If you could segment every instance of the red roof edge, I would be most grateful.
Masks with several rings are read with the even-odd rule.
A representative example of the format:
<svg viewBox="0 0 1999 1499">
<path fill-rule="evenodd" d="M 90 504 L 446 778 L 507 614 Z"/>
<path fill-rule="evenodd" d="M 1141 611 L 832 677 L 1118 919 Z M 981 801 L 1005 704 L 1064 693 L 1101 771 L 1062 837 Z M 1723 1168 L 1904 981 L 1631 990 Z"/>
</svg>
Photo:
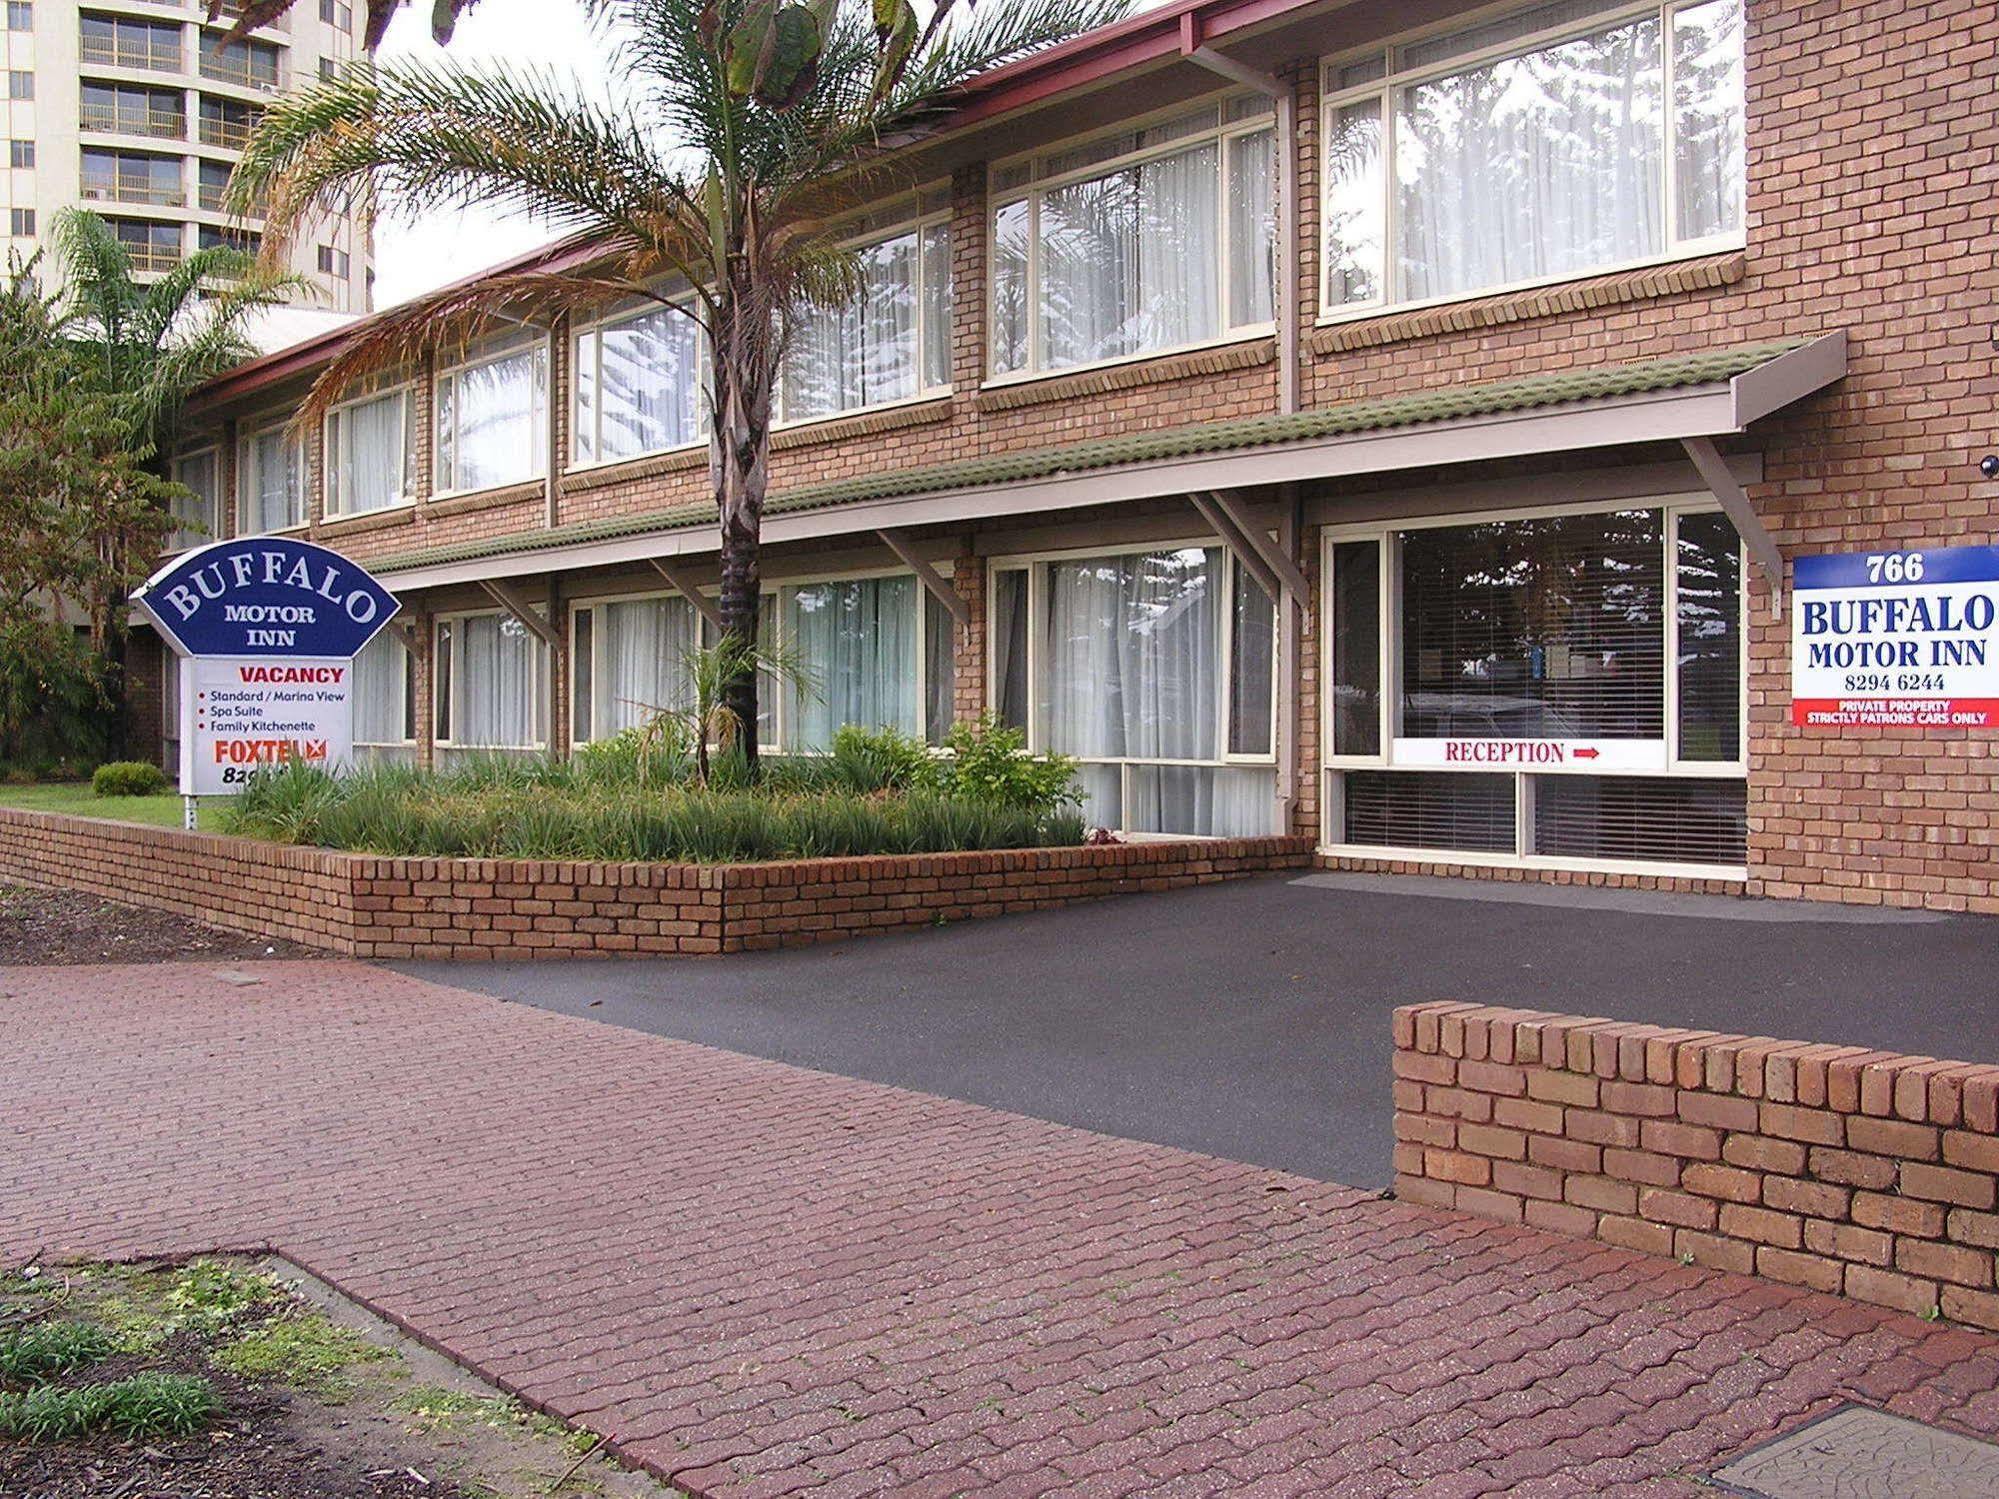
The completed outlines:
<svg viewBox="0 0 1999 1499">
<path fill-rule="evenodd" d="M 964 87 L 964 104 L 947 117 L 942 128 L 953 129 L 986 121 L 1203 45 L 1221 43 L 1234 33 L 1323 2 L 1319 0 L 1176 0 L 991 70 Z M 239 365 L 207 383 L 195 397 L 197 407 L 205 408 L 244 397 L 308 373 L 335 357 L 378 312 Z M 489 276 L 531 269 L 554 269 L 587 261 L 591 242 L 587 235 L 574 234 L 449 283 L 450 288 L 473 284 Z"/>
</svg>

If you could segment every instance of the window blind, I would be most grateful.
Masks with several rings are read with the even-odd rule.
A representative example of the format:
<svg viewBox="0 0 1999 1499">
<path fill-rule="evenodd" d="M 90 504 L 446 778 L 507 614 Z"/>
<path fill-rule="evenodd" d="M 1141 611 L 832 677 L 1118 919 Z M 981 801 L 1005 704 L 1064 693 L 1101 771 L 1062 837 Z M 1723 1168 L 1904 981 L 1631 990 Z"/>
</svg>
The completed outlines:
<svg viewBox="0 0 1999 1499">
<path fill-rule="evenodd" d="M 1740 866 L 1746 861 L 1746 784 L 1740 779 L 1564 776 L 1534 776 L 1534 852 L 1546 855 Z"/>
<path fill-rule="evenodd" d="M 1373 771 L 1356 771 L 1343 775 L 1345 842 L 1357 845 L 1503 853 L 1515 853 L 1515 779 L 1512 775 Z"/>
</svg>

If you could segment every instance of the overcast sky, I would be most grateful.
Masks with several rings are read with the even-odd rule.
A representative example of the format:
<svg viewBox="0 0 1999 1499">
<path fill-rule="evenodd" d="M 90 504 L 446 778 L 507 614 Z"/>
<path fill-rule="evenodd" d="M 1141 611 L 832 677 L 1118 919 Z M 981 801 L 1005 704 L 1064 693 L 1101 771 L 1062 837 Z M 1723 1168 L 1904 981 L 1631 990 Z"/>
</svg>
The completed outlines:
<svg viewBox="0 0 1999 1499">
<path fill-rule="evenodd" d="M 377 227 L 375 304 L 387 306 L 499 262 L 547 241 L 552 235 L 536 225 L 475 210 L 411 223 L 391 211 Z M 460 19 L 449 52 L 465 62 L 494 57 L 532 63 L 581 78 L 593 89 L 604 87 L 608 47 L 587 25 L 575 0 L 481 0 L 473 11 Z M 440 56 L 429 34 L 430 4 L 405 5 L 394 18 L 379 57 Z"/>
</svg>

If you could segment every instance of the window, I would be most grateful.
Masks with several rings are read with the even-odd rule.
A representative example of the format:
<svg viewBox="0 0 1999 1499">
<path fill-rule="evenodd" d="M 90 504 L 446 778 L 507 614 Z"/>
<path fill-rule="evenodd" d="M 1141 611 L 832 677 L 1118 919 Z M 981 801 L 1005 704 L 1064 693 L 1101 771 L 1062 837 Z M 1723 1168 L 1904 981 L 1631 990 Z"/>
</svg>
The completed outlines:
<svg viewBox="0 0 1999 1499">
<path fill-rule="evenodd" d="M 611 462 L 703 441 L 707 420 L 703 391 L 706 369 L 706 337 L 691 315 L 665 307 L 654 308 L 579 332 L 576 341 L 573 455 L 578 463 Z"/>
<path fill-rule="evenodd" d="M 1094 824 L 1143 832 L 1216 836 L 1274 832 L 1277 794 L 1273 744 L 1275 610 L 1266 594 L 1216 546 L 1203 544 L 1146 552 L 995 563 L 991 614 L 992 696 L 1001 720 L 1026 728 L 1032 748 L 1080 758 L 1086 817 Z"/>
<path fill-rule="evenodd" d="M 1331 772 L 1327 842 L 1357 848 L 1451 851 L 1516 859 L 1736 867 L 1747 860 L 1743 747 L 1741 544 L 1726 516 L 1688 501 L 1634 507 L 1485 518 L 1331 535 L 1326 542 L 1326 741 Z"/>
<path fill-rule="evenodd" d="M 338 60 L 328 57 L 321 57 L 318 61 L 317 70 L 320 81 L 327 82 L 334 80 L 338 76 L 339 68 Z"/>
<path fill-rule="evenodd" d="M 403 747 L 416 739 L 416 709 L 413 674 L 409 669 L 408 651 L 389 629 L 376 634 L 355 659 L 353 681 L 355 746 L 372 750 Z"/>
<path fill-rule="evenodd" d="M 253 257 L 261 248 L 262 236 L 256 232 L 232 226 L 222 227 L 201 224 L 196 226 L 197 242 L 200 248 L 229 248 Z"/>
<path fill-rule="evenodd" d="M 842 306 L 804 309 L 793 328 L 780 384 L 780 420 L 803 421 L 942 391 L 950 386 L 950 241 L 947 209 L 893 234 L 867 242 L 858 249 L 860 287 L 854 300 Z"/>
<path fill-rule="evenodd" d="M 36 213 L 34 209 L 17 207 L 10 210 L 10 234 L 15 237 L 26 238 L 34 237 L 37 232 Z"/>
<path fill-rule="evenodd" d="M 205 160 L 198 161 L 198 199 L 201 209 L 213 212 L 224 212 L 232 169 L 230 163 Z"/>
<path fill-rule="evenodd" d="M 34 9 L 31 0 L 8 0 L 6 11 L 7 29 L 11 31 L 24 32 L 33 30 L 34 20 Z"/>
<path fill-rule="evenodd" d="M 198 104 L 198 132 L 201 143 L 239 149 L 248 140 L 261 116 L 261 112 L 253 106 L 238 101 L 215 98 L 203 95 Z"/>
<path fill-rule="evenodd" d="M 350 260 L 348 252 L 337 247 L 323 244 L 317 247 L 317 265 L 320 273 L 330 275 L 342 280 L 347 279 L 349 274 Z"/>
<path fill-rule="evenodd" d="M 645 723 L 658 711 L 682 709 L 692 696 L 685 659 L 702 644 L 702 622 L 691 602 L 679 596 L 652 596 L 599 602 L 572 610 L 572 735 L 577 742 L 601 740 Z"/>
<path fill-rule="evenodd" d="M 31 71 L 19 70 L 10 70 L 8 77 L 9 99 L 15 101 L 31 101 L 35 98 L 34 85 L 34 75 Z"/>
<path fill-rule="evenodd" d="M 360 514 L 385 509 L 408 501 L 414 497 L 415 403 L 408 389 L 400 389 L 344 404 L 328 414 L 326 430 L 326 511 L 328 516 Z"/>
<path fill-rule="evenodd" d="M 352 21 L 352 12 L 347 0 L 320 0 L 319 13 L 322 22 L 344 33 L 351 31 Z"/>
<path fill-rule="evenodd" d="M 168 541 L 169 548 L 175 550 L 202 545 L 221 537 L 219 452 L 211 447 L 179 456 L 172 465 L 172 478 L 191 492 L 187 497 L 177 497 L 172 503 L 172 512 L 177 524 Z"/>
<path fill-rule="evenodd" d="M 161 638 L 159 645 L 162 667 L 161 719 L 162 729 L 162 768 L 168 776 L 177 780 L 180 772 L 181 724 L 181 668 L 179 654 Z"/>
<path fill-rule="evenodd" d="M 925 634 L 940 632 L 948 644 L 952 621 L 911 574 L 884 577 L 850 578 L 781 586 L 778 590 L 778 640 L 804 664 L 804 679 L 784 689 L 776 742 L 792 752 L 826 751 L 840 727 L 886 728 L 937 743 L 949 726 L 949 711 L 934 699 L 939 691 L 949 703 L 950 678 L 931 682 L 932 694 L 925 694 L 926 666 Z"/>
<path fill-rule="evenodd" d="M 90 15 L 80 17 L 80 53 L 83 63 L 178 73 L 182 68 L 182 26 L 171 23 L 157 23 Z"/>
<path fill-rule="evenodd" d="M 1210 341 L 1237 330 L 1266 328 L 1274 316 L 1273 132 L 1267 100 L 1232 100 L 995 169 L 990 360 L 994 374 L 1024 373 L 1082 365 Z"/>
<path fill-rule="evenodd" d="M 30 139 L 11 139 L 10 144 L 10 167 L 20 169 L 28 169 L 36 166 L 36 142 Z"/>
<path fill-rule="evenodd" d="M 162 206 L 182 206 L 185 196 L 180 158 L 129 152 L 117 152 L 86 148 L 81 152 L 81 195 L 85 200 L 122 202 Z"/>
<path fill-rule="evenodd" d="M 186 138 L 185 97 L 180 91 L 84 82 L 80 89 L 80 123 L 83 130 L 178 139 Z"/>
<path fill-rule="evenodd" d="M 437 741 L 456 748 L 505 749 L 540 749 L 546 739 L 546 651 L 539 637 L 509 614 L 485 613 L 440 619 L 436 627 L 434 669 Z"/>
<path fill-rule="evenodd" d="M 238 505 L 237 534 L 256 535 L 305 525 L 307 521 L 303 446 L 297 435 L 280 421 L 246 432 L 239 444 L 237 484 Z"/>
<path fill-rule="evenodd" d="M 200 74 L 205 78 L 232 83 L 266 92 L 275 92 L 281 87 L 281 50 L 276 44 L 252 39 L 216 40 L 205 43 L 200 60 Z"/>
<path fill-rule="evenodd" d="M 446 492 L 473 491 L 541 478 L 546 472 L 548 405 L 546 345 L 541 342 L 466 365 L 438 376 L 436 390 L 436 435 L 438 484 Z"/>
<path fill-rule="evenodd" d="M 1327 66 L 1324 131 L 1325 311 L 1433 300 L 1581 275 L 1742 242 L 1744 107 L 1742 0 L 1679 0 L 1605 20 L 1604 5 L 1555 0 L 1502 19 Z"/>
<path fill-rule="evenodd" d="M 147 271 L 166 270 L 178 263 L 182 256 L 183 232 L 178 223 L 161 223 L 120 218 L 107 220 L 115 236 L 125 248 L 136 270 Z"/>
</svg>

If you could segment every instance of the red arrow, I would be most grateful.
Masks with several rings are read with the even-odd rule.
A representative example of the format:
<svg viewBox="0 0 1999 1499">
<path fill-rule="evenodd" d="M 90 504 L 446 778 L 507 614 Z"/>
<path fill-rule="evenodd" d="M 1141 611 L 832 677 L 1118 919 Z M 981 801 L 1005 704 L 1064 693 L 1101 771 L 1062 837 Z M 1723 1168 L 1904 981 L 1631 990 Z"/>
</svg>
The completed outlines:
<svg viewBox="0 0 1999 1499">
<path fill-rule="evenodd" d="M 1599 751 L 1594 748 L 1579 748 L 1573 751 L 1574 758 L 1578 759 L 1593 760 L 1599 757 Z"/>
</svg>

